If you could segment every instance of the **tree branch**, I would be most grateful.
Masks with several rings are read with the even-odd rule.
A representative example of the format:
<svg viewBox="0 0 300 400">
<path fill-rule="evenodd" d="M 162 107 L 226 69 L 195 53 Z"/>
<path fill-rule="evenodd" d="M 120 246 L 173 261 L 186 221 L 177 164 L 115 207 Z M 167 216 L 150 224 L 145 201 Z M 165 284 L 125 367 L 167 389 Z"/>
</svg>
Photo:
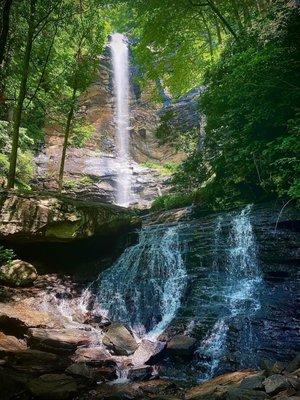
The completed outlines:
<svg viewBox="0 0 300 400">
<path fill-rule="evenodd" d="M 43 68 L 39 81 L 35 90 L 33 94 L 30 98 L 26 107 L 27 110 L 29 106 L 32 101 L 35 97 L 39 89 L 45 74 L 45 73 L 48 63 L 50 56 L 54 43 L 55 39 L 58 29 L 58 25 L 56 25 L 54 34 L 49 47 L 46 58 L 44 64 Z"/>
</svg>

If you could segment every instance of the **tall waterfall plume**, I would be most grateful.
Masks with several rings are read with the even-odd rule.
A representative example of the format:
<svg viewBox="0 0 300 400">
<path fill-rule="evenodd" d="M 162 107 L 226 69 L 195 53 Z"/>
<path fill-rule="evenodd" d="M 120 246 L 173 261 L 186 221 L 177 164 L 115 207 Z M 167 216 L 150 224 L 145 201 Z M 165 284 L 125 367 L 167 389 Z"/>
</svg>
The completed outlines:
<svg viewBox="0 0 300 400">
<path fill-rule="evenodd" d="M 116 195 L 116 203 L 126 207 L 130 205 L 131 195 L 131 175 L 130 162 L 129 139 L 130 114 L 129 111 L 130 89 L 129 78 L 129 51 L 126 37 L 122 34 L 118 33 L 114 33 L 111 37 L 110 44 L 113 68 L 113 80 L 115 100 L 116 143 L 117 157 L 118 165 Z"/>
</svg>

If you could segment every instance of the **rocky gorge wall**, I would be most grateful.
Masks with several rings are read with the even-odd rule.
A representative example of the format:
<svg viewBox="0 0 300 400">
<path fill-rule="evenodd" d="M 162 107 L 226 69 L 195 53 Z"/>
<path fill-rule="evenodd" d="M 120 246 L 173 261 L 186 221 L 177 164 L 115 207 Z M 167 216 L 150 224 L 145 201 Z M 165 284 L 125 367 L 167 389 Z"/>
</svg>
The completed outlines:
<svg viewBox="0 0 300 400">
<path fill-rule="evenodd" d="M 83 117 L 87 124 L 92 125 L 93 131 L 91 138 L 80 148 L 68 145 L 65 169 L 65 192 L 76 197 L 110 202 L 114 202 L 116 185 L 116 170 L 123 167 L 118 164 L 116 159 L 113 81 L 110 51 L 108 47 L 100 58 L 99 73 L 94 82 L 82 96 L 80 100 L 80 109 L 77 116 Z M 138 75 L 138 69 L 134 64 L 133 56 L 131 55 L 130 81 L 131 87 L 130 112 L 130 146 L 132 178 L 133 203 L 141 208 L 149 206 L 154 198 L 166 192 L 168 176 L 161 173 L 159 169 L 145 167 L 144 163 L 150 162 L 155 164 L 162 165 L 167 162 L 178 163 L 185 157 L 184 153 L 175 149 L 172 144 L 162 145 L 158 142 L 155 133 L 160 123 L 160 115 L 165 111 L 163 106 L 150 101 L 147 91 L 142 92 L 136 82 Z M 45 126 L 46 136 L 45 147 L 41 153 L 36 156 L 37 174 L 35 184 L 42 189 L 57 190 L 57 178 L 63 139 L 62 128 L 54 124 Z M 195 121 L 196 127 L 199 121 Z"/>
</svg>

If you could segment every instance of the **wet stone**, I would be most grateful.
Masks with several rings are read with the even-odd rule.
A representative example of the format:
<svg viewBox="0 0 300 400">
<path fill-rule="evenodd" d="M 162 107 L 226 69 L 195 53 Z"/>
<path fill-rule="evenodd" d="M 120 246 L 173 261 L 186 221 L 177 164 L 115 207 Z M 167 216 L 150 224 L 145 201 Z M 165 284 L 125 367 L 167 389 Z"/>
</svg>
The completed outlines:
<svg viewBox="0 0 300 400">
<path fill-rule="evenodd" d="M 102 347 L 90 347 L 86 348 L 78 348 L 75 353 L 71 358 L 73 362 L 78 363 L 83 362 L 89 365 L 117 366 L 116 365 L 116 363 L 112 356 L 107 350 Z"/>
<path fill-rule="evenodd" d="M 164 349 L 167 343 L 159 341 L 154 342 L 149 340 L 143 339 L 139 345 L 138 349 L 135 351 L 132 357 L 132 362 L 134 365 L 153 364 L 151 363 L 158 359 Z"/>
<path fill-rule="evenodd" d="M 138 347 L 138 345 L 135 340 L 130 331 L 126 327 L 121 324 L 117 323 L 112 323 L 108 328 L 103 338 L 102 342 L 108 349 L 112 350 L 115 354 L 119 355 L 123 355 L 127 356 L 133 354 Z"/>
<path fill-rule="evenodd" d="M 193 354 L 195 348 L 196 340 L 193 338 L 188 336 L 182 335 L 175 335 L 167 344 L 167 352 L 172 355 L 181 356 L 189 356 Z"/>
<path fill-rule="evenodd" d="M 79 376 L 96 382 L 101 381 L 107 381 L 105 380 L 111 381 L 116 379 L 117 378 L 116 369 L 112 367 L 104 367 L 106 366 L 100 367 L 101 366 L 97 367 L 98 366 L 91 367 L 84 363 L 79 363 L 77 364 L 73 364 L 69 366 L 66 370 L 67 373 L 75 376 Z"/>
<path fill-rule="evenodd" d="M 153 372 L 153 368 L 150 366 L 139 366 L 141 367 L 136 367 L 129 370 L 128 377 L 129 379 L 133 381 L 137 381 L 146 380 L 151 378 Z"/>
</svg>

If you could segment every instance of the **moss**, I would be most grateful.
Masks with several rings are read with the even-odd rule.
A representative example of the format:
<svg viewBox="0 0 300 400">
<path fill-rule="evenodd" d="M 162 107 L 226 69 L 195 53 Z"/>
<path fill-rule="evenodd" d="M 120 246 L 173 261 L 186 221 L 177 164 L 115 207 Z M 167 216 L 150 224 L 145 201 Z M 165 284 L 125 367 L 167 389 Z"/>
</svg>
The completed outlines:
<svg viewBox="0 0 300 400">
<path fill-rule="evenodd" d="M 147 161 L 142 164 L 142 165 L 148 168 L 154 169 L 162 175 L 169 176 L 176 172 L 178 165 L 175 163 L 168 162 L 163 164 L 158 162 L 152 161 Z"/>
<path fill-rule="evenodd" d="M 81 226 L 80 222 L 60 222 L 60 223 L 48 225 L 45 235 L 47 237 L 53 237 L 61 239 L 70 239 L 75 238 L 78 236 L 78 232 Z"/>
</svg>

